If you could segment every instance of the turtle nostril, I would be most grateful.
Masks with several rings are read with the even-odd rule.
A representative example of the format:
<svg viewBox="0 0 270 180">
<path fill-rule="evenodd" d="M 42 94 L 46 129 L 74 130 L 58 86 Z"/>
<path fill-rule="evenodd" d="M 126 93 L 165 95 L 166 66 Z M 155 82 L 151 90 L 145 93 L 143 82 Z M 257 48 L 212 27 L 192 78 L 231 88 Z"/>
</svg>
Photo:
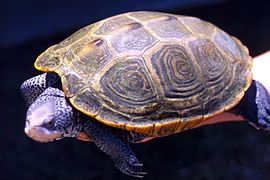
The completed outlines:
<svg viewBox="0 0 270 180">
<path fill-rule="evenodd" d="M 26 125 L 24 129 L 25 134 L 29 137 L 32 137 L 35 132 L 37 128 L 36 127 L 32 127 L 28 125 Z"/>
<path fill-rule="evenodd" d="M 31 135 L 31 130 L 27 127 L 25 127 L 24 131 L 26 135 L 30 137 Z"/>
</svg>

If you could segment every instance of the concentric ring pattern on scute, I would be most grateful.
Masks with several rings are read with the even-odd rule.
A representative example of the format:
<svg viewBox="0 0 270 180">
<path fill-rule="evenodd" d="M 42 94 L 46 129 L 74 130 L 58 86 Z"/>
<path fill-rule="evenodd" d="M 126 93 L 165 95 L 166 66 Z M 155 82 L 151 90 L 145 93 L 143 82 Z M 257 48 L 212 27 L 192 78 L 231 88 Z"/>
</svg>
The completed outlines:
<svg viewBox="0 0 270 180">
<path fill-rule="evenodd" d="M 155 87 L 147 72 L 142 59 L 136 58 L 128 58 L 123 61 L 118 62 L 111 67 L 103 76 L 100 81 L 100 82 L 104 95 L 113 102 L 111 106 L 122 106 L 127 111 L 141 113 L 137 110 L 142 109 L 141 112 L 142 113 L 146 112 L 143 109 L 144 106 L 149 106 L 153 103 L 157 101 L 157 95 L 154 87 Z"/>
<path fill-rule="evenodd" d="M 203 83 L 198 77 L 198 70 L 194 66 L 189 55 L 188 55 L 186 50 L 183 46 L 179 45 L 165 45 L 155 53 L 151 58 L 152 64 L 161 82 L 161 85 L 164 90 L 165 97 L 172 98 L 187 98 L 192 96 L 197 95 L 204 90 Z"/>
<path fill-rule="evenodd" d="M 241 100 L 252 79 L 251 70 L 252 59 L 248 54 L 247 48 L 239 41 L 213 25 L 197 18 L 154 12 L 131 12 L 105 19 L 81 29 L 60 43 L 49 48 L 36 59 L 35 67 L 40 70 L 57 72 L 61 76 L 64 90 L 72 105 L 80 111 L 110 126 L 143 133 L 149 136 L 163 136 L 193 128 L 205 123 L 206 119 L 231 108 Z"/>
<path fill-rule="evenodd" d="M 228 99 L 228 89 L 230 89 L 231 81 L 235 81 L 233 75 L 235 74 L 233 66 L 233 62 L 219 51 L 213 42 L 207 39 L 198 38 L 198 39 L 189 42 L 188 44 L 196 61 L 196 62 L 201 70 L 201 75 L 204 80 L 204 85 L 207 90 L 208 96 L 207 94 L 207 99 L 200 97 L 203 102 L 206 114 L 208 114 L 216 111 L 221 110 L 224 105 L 224 100 Z"/>
</svg>

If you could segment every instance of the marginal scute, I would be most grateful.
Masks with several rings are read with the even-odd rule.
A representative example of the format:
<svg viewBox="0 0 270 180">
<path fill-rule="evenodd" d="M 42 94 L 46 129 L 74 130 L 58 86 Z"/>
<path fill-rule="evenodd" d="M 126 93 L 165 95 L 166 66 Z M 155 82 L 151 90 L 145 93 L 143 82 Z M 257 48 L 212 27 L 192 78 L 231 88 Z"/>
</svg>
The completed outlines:
<svg viewBox="0 0 270 180">
<path fill-rule="evenodd" d="M 229 104 L 232 104 L 230 107 L 233 107 L 232 105 L 234 105 L 238 104 L 236 102 L 240 101 L 243 96 L 245 90 L 247 90 L 247 89 L 251 83 L 252 78 L 252 74 L 251 71 L 247 71 L 248 68 L 252 69 L 251 68 L 249 65 L 248 59 L 246 59 L 239 62 L 235 63 L 233 68 L 234 70 L 234 79 L 231 84 L 230 89 L 226 90 L 228 91 L 223 92 L 224 95 L 222 101 L 227 101 L 229 102 L 225 105 L 229 106 Z M 230 108 L 226 108 L 227 110 Z"/>
<path fill-rule="evenodd" d="M 69 98 L 73 96 L 78 92 L 85 86 L 83 80 L 75 74 L 73 73 L 68 73 L 64 75 L 63 75 L 61 79 L 62 79 L 63 87 L 63 89 L 65 93 L 65 95 Z"/>
<path fill-rule="evenodd" d="M 61 63 L 60 59 L 58 58 L 60 57 L 51 57 L 50 60 L 45 61 L 43 65 L 45 67 L 49 70 L 53 70 L 57 68 Z"/>
<path fill-rule="evenodd" d="M 46 67 L 43 66 L 43 65 L 47 60 L 51 58 L 51 55 L 45 52 L 41 54 L 37 59 L 35 63 L 35 67 L 38 69 L 42 69 L 41 70 L 46 72 L 47 71 L 48 71 Z"/>
<path fill-rule="evenodd" d="M 57 45 L 52 46 L 39 56 L 34 64 L 36 68 L 43 71 L 54 71 L 61 77 L 64 93 L 74 107 L 83 113 L 90 116 L 107 125 L 156 137 L 164 136 L 200 126 L 204 124 L 206 119 L 229 109 L 236 105 L 241 99 L 251 83 L 252 77 L 251 69 L 252 59 L 248 54 L 247 48 L 236 38 L 232 37 L 210 23 L 192 17 L 153 12 L 140 11 L 127 13 L 109 18 L 85 27 L 75 33 Z"/>
<path fill-rule="evenodd" d="M 55 57 L 54 53 L 55 51 L 56 45 L 54 45 L 50 47 L 44 52 L 40 55 L 38 57 L 36 60 L 35 64 L 35 68 L 36 68 L 40 70 L 45 71 L 45 72 L 54 70 L 57 66 L 61 63 L 59 59 Z"/>
<path fill-rule="evenodd" d="M 165 112 L 168 112 L 173 111 L 178 113 L 178 116 L 168 116 L 171 114 L 169 113 L 167 118 L 177 117 L 181 119 L 182 120 L 186 120 L 190 118 L 191 119 L 197 117 L 201 117 L 206 113 L 205 109 L 203 105 L 203 101 L 201 99 L 200 94 L 186 98 L 168 99 L 167 99 L 165 108 L 164 109 Z"/>
<path fill-rule="evenodd" d="M 112 110 L 106 107 L 102 107 L 100 111 L 96 117 L 94 117 L 102 121 L 107 121 L 103 123 L 107 123 L 106 122 L 108 123 L 117 124 L 117 126 L 121 126 L 123 130 L 124 128 L 126 127 L 124 127 L 127 122 L 128 122 L 130 118 L 127 116 L 123 115 L 118 112 Z"/>
<path fill-rule="evenodd" d="M 140 123 L 132 122 L 128 123 L 125 125 L 125 129 L 129 131 L 142 133 L 148 135 L 154 136 L 154 126 L 153 122 L 144 122 L 143 120 L 148 120 L 146 119 L 142 119 L 142 122 Z"/>
<path fill-rule="evenodd" d="M 154 132 L 154 136 L 162 136 L 170 134 L 177 132 L 177 131 L 181 126 L 181 130 L 185 130 L 185 127 L 187 123 L 187 121 L 179 121 L 179 118 L 168 118 L 167 117 L 166 122 L 159 122 L 155 123 L 154 129 L 153 134 Z M 165 123 L 168 122 L 170 123 Z"/>
<path fill-rule="evenodd" d="M 70 98 L 71 103 L 78 109 L 84 113 L 93 117 L 93 116 L 97 115 L 97 114 L 101 107 L 101 103 L 98 97 L 94 95 L 95 93 L 89 88 L 87 88 L 77 93 L 77 95 Z"/>
</svg>

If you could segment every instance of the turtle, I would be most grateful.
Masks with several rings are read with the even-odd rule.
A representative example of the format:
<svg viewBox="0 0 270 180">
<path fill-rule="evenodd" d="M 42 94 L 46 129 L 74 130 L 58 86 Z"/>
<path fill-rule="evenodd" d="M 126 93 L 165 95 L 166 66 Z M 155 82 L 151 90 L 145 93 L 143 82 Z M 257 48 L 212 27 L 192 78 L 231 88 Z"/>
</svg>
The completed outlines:
<svg viewBox="0 0 270 180">
<path fill-rule="evenodd" d="M 142 165 L 128 144 L 144 142 L 151 139 L 182 132 L 206 124 L 207 120 L 223 112 L 230 112 L 242 116 L 258 129 L 269 130 L 270 124 L 270 99 L 266 89 L 260 82 L 252 79 L 252 58 L 249 54 L 248 48 L 237 39 L 211 23 L 195 17 L 158 12 L 146 11 L 135 11 L 113 16 L 84 27 L 58 44 L 51 46 L 37 58 L 34 65 L 36 69 L 43 71 L 43 74 L 35 76 L 22 83 L 20 90 L 28 108 L 26 115 L 25 132 L 30 138 L 40 142 L 47 142 L 73 136 L 78 139 L 92 142 L 112 159 L 114 164 L 122 173 L 136 177 L 142 177 L 146 174 L 143 170 Z"/>
</svg>

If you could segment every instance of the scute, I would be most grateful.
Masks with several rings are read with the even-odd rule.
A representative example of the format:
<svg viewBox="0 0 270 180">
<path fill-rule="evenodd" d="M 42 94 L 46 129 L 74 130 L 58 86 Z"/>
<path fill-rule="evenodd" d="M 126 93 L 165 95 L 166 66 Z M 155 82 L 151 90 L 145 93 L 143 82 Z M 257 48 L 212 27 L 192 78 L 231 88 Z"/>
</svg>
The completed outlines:
<svg viewBox="0 0 270 180">
<path fill-rule="evenodd" d="M 148 31 L 142 24 L 138 23 L 132 23 L 120 29 L 119 30 L 112 39 L 112 47 L 119 53 L 123 53 L 123 52 L 128 55 L 129 55 L 133 52 L 131 51 L 136 51 L 140 53 L 144 52 L 144 50 L 152 45 L 153 45 L 156 40 L 154 36 L 151 35 Z"/>
<path fill-rule="evenodd" d="M 134 12 L 128 13 L 128 17 L 129 16 L 138 20 L 142 22 L 146 22 L 157 19 L 164 17 L 166 17 L 168 14 L 169 16 L 169 14 L 157 12 L 141 11 L 137 11 L 139 12 Z"/>
<path fill-rule="evenodd" d="M 185 24 L 188 29 L 192 32 L 197 35 L 202 35 L 208 37 L 212 35 L 214 31 L 215 27 L 211 23 L 204 21 L 201 20 L 197 18 L 193 17 L 181 17 L 180 15 L 179 20 L 183 23 Z"/>
<path fill-rule="evenodd" d="M 109 34 L 113 33 L 114 31 L 118 31 L 119 29 L 129 25 L 129 24 L 136 23 L 136 21 L 132 19 L 127 17 L 128 16 L 121 15 L 123 16 L 118 16 L 109 18 L 107 19 L 103 22 L 101 27 L 97 29 L 95 33 L 100 35 Z"/>
<path fill-rule="evenodd" d="M 79 92 L 78 93 L 77 95 L 70 98 L 71 103 L 78 109 L 88 115 L 93 117 L 94 116 L 98 113 L 102 105 L 100 102 L 100 100 L 96 94 L 95 95 L 93 91 L 91 88 L 87 88 Z"/>
<path fill-rule="evenodd" d="M 184 24 L 179 21 L 175 16 L 163 16 L 156 19 L 154 19 L 151 21 L 147 22 L 147 27 L 148 27 L 154 31 L 159 37 L 164 38 L 181 38 L 190 34 L 192 33 L 186 28 Z"/>
<path fill-rule="evenodd" d="M 63 89 L 65 93 L 65 94 L 68 98 L 72 97 L 78 93 L 79 91 L 85 87 L 85 85 L 83 81 L 84 80 L 80 78 L 80 77 L 75 74 L 71 72 L 72 73 L 66 73 L 66 74 L 62 76 L 61 80 L 63 84 Z"/>
<path fill-rule="evenodd" d="M 193 17 L 175 15 L 163 13 L 142 11 L 122 14 L 103 20 L 83 28 L 57 45 L 52 46 L 39 56 L 35 63 L 35 67 L 40 70 L 57 72 L 61 77 L 64 91 L 67 97 L 76 109 L 110 126 L 146 134 L 148 136 L 164 136 L 196 127 L 204 123 L 206 119 L 231 108 L 239 102 L 250 85 L 252 80 L 252 75 L 251 71 L 252 61 L 247 49 L 239 40 L 229 35 L 212 24 Z"/>
<path fill-rule="evenodd" d="M 78 43 L 71 46 L 69 52 L 75 57 L 73 58 L 69 58 L 72 59 L 68 61 L 65 65 L 74 71 L 84 79 L 84 81 L 90 80 L 92 76 L 98 72 L 112 57 L 113 56 L 108 45 L 106 40 L 101 38 L 85 38 Z M 67 55 L 66 58 L 67 58 L 71 57 Z"/>
<path fill-rule="evenodd" d="M 75 43 L 79 40 L 86 36 L 90 30 L 95 26 L 93 25 L 89 25 L 85 27 L 80 29 L 80 30 L 77 31 L 69 37 L 63 41 L 61 42 L 57 45 L 57 49 L 63 48 L 73 43 Z"/>
<path fill-rule="evenodd" d="M 228 97 L 228 93 L 232 90 L 231 87 L 232 82 L 235 81 L 233 76 L 236 73 L 233 67 L 234 66 L 233 62 L 220 52 L 211 41 L 206 39 L 198 38 L 197 40 L 191 41 L 188 43 L 191 50 L 195 58 L 195 62 L 199 65 L 202 73 L 200 73 L 203 77 L 204 85 L 207 90 L 207 99 L 203 99 L 203 103 L 207 113 L 213 113 L 219 111 L 223 108 L 224 104 L 229 102 L 225 100 L 232 97 Z M 239 93 L 242 91 L 242 86 L 241 88 L 235 93 Z M 243 76 L 242 72 L 237 72 L 241 76 Z"/>
<path fill-rule="evenodd" d="M 158 102 L 157 92 L 150 76 L 149 75 L 142 59 L 136 58 L 128 58 L 113 64 L 110 68 L 103 76 L 100 80 L 101 91 L 105 101 L 109 101 L 107 102 L 116 109 L 126 113 L 146 114 L 150 111 L 155 111 L 157 107 L 153 106 Z"/>
<path fill-rule="evenodd" d="M 165 45 L 160 47 L 155 54 L 152 55 L 151 60 L 152 67 L 154 68 L 155 72 L 159 77 L 159 79 L 164 92 L 164 96 L 168 98 L 184 98 L 191 97 L 202 92 L 204 88 L 202 80 L 198 77 L 199 72 L 194 66 L 191 61 L 192 57 L 188 54 L 186 49 L 182 46 L 177 44 L 173 44 L 169 45 Z"/>
<path fill-rule="evenodd" d="M 222 31 L 218 31 L 217 34 L 216 32 L 213 38 L 213 41 L 224 50 L 224 52 L 228 54 L 228 56 L 231 56 L 233 60 L 239 60 L 241 56 L 239 49 L 236 42 L 230 37 L 229 36 L 229 35 Z"/>
</svg>

